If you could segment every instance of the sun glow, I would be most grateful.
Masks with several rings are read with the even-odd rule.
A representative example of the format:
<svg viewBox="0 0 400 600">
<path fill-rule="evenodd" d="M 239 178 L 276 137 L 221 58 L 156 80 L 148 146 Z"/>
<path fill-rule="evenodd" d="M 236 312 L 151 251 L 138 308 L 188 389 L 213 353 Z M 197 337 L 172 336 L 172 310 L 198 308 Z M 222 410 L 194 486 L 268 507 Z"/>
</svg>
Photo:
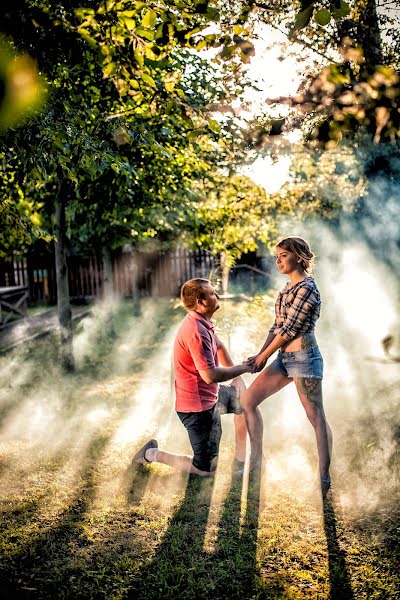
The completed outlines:
<svg viewBox="0 0 400 600">
<path fill-rule="evenodd" d="M 262 114 L 266 112 L 272 118 L 285 118 L 288 113 L 288 108 L 283 99 L 295 95 L 304 77 L 304 72 L 312 62 L 318 60 L 318 56 L 308 50 L 306 58 L 300 45 L 292 44 L 288 48 L 288 39 L 285 33 L 261 23 L 256 29 L 254 42 L 255 50 L 255 55 L 246 67 L 246 73 L 257 88 L 248 87 L 245 97 L 245 102 L 241 112 L 244 118 L 251 118 L 255 114 Z M 243 169 L 243 173 L 249 176 L 258 184 L 265 188 L 268 193 L 273 193 L 279 190 L 288 179 L 291 157 L 282 153 L 277 159 L 272 160 L 268 155 L 258 157 L 252 165 Z M 301 135 L 297 129 L 284 134 L 285 141 L 292 143 L 298 140 Z"/>
</svg>

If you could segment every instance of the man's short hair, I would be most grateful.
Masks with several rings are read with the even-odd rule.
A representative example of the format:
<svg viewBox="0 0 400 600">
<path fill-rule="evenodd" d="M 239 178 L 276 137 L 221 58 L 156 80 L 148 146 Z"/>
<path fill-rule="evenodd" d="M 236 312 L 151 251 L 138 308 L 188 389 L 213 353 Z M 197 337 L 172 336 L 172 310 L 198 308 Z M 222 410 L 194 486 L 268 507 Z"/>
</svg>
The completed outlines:
<svg viewBox="0 0 400 600">
<path fill-rule="evenodd" d="M 203 297 L 203 288 L 205 284 L 211 284 L 210 280 L 203 278 L 195 278 L 187 281 L 182 285 L 181 292 L 181 300 L 187 310 L 194 310 L 196 306 L 198 300 Z"/>
</svg>

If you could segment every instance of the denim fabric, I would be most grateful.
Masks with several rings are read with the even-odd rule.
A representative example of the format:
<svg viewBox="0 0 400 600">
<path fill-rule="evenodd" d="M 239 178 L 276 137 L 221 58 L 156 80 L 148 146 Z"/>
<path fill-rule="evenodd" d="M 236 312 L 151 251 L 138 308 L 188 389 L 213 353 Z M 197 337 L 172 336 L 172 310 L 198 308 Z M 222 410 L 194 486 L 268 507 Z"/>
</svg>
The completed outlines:
<svg viewBox="0 0 400 600">
<path fill-rule="evenodd" d="M 193 451 L 193 465 L 203 471 L 210 471 L 213 458 L 218 455 L 219 445 L 222 432 L 220 424 L 220 417 L 215 418 L 215 406 L 214 408 L 199 412 L 192 412 L 188 413 L 178 412 L 178 416 L 187 430 Z"/>
<path fill-rule="evenodd" d="M 218 393 L 218 400 L 213 408 L 199 412 L 177 412 L 178 416 L 188 432 L 189 438 L 193 451 L 193 465 L 199 469 L 205 471 L 213 470 L 216 466 L 216 460 L 214 460 L 218 455 L 220 442 L 222 434 L 221 414 L 233 413 L 240 414 L 242 410 L 240 404 L 238 389 L 233 386 L 220 385 Z"/>
<path fill-rule="evenodd" d="M 276 370 L 291 378 L 299 377 L 306 378 L 312 378 L 323 379 L 323 359 L 318 347 L 313 347 L 302 350 L 291 352 L 279 352 L 277 357 L 270 366 Z"/>
<path fill-rule="evenodd" d="M 219 385 L 218 398 L 216 408 L 220 415 L 228 413 L 241 414 L 242 410 L 240 403 L 240 396 L 238 388 L 232 385 Z"/>
</svg>

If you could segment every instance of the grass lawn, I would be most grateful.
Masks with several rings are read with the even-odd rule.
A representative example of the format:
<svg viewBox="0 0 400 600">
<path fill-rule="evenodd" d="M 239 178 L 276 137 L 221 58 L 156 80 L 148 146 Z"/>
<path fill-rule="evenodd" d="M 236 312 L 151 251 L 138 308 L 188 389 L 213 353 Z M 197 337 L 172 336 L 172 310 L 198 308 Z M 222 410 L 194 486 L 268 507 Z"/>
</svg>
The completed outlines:
<svg viewBox="0 0 400 600">
<path fill-rule="evenodd" d="M 265 424 L 264 443 L 266 466 L 261 483 L 233 478 L 231 471 L 233 432 L 231 416 L 225 416 L 220 462 L 215 479 L 200 480 L 175 473 L 163 465 L 135 468 L 129 462 L 134 451 L 149 437 L 157 436 L 160 446 L 171 451 L 190 453 L 185 431 L 175 415 L 171 393 L 171 347 L 176 328 L 185 313 L 173 301 L 145 302 L 142 318 L 134 317 L 128 301 L 116 308 L 114 337 L 106 337 L 99 310 L 76 325 L 75 346 L 77 373 L 67 376 L 60 372 L 57 361 L 57 340 L 54 333 L 0 357 L 0 491 L 2 511 L 0 545 L 0 599 L 30 598 L 185 599 L 205 598 L 326 599 L 400 599 L 400 486 L 400 421 L 398 395 L 398 366 L 381 376 L 371 364 L 356 389 L 350 381 L 327 383 L 326 406 L 335 439 L 333 466 L 334 487 L 324 505 L 312 486 L 317 469 L 313 433 L 291 388 L 261 405 Z M 271 316 L 271 297 L 261 302 L 245 303 L 225 302 L 218 316 L 219 332 L 237 361 L 254 352 L 264 339 Z"/>
</svg>

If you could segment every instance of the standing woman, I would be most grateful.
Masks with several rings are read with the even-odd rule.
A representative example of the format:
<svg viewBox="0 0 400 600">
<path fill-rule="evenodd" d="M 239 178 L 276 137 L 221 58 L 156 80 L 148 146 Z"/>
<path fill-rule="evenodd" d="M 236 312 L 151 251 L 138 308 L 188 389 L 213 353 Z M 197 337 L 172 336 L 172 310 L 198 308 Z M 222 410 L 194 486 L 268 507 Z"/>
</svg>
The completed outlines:
<svg viewBox="0 0 400 600">
<path fill-rule="evenodd" d="M 275 308 L 275 321 L 261 350 L 257 355 L 247 360 L 253 363 L 253 373 L 262 371 L 242 396 L 241 401 L 244 411 L 251 444 L 251 470 L 260 468 L 262 457 L 263 420 L 258 406 L 262 401 L 294 381 L 300 400 L 315 431 L 319 460 L 319 471 L 322 494 L 324 498 L 331 484 L 329 471 L 332 442 L 332 434 L 324 413 L 322 395 L 323 360 L 314 333 L 314 327 L 320 313 L 320 295 L 314 278 L 310 275 L 315 258 L 308 243 L 303 238 L 289 237 L 281 241 L 276 247 L 276 264 L 279 271 L 289 277 L 289 281 L 277 297 Z M 265 362 L 279 349 L 278 354 L 274 361 L 264 370 Z"/>
</svg>

